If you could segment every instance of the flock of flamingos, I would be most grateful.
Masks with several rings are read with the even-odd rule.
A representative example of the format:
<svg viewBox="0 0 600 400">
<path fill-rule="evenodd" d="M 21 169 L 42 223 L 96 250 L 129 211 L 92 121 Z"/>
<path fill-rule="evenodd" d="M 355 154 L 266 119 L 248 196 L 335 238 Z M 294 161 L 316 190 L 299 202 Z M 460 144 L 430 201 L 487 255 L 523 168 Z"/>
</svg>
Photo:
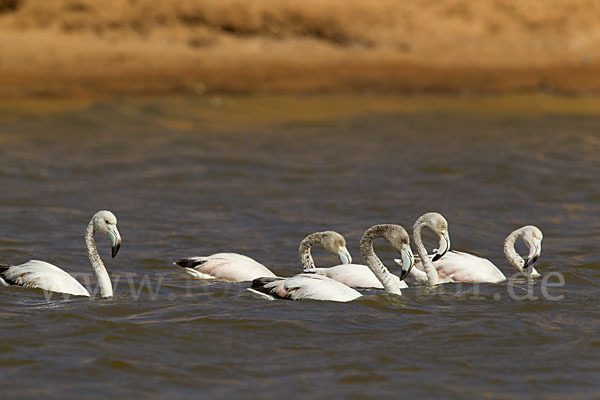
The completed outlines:
<svg viewBox="0 0 600 400">
<path fill-rule="evenodd" d="M 407 282 L 412 285 L 434 285 L 450 282 L 499 282 L 506 279 L 505 275 L 488 260 L 465 252 L 450 251 L 450 241 L 447 221 L 440 213 L 430 212 L 419 217 L 413 227 L 413 240 L 419 256 L 414 258 L 410 245 L 410 238 L 403 226 L 392 224 L 379 224 L 366 230 L 360 242 L 360 252 L 366 265 L 353 264 L 343 236 L 333 231 L 317 232 L 306 237 L 300 244 L 299 251 L 303 272 L 288 278 L 278 277 L 262 264 L 249 257 L 235 253 L 218 253 L 213 255 L 180 259 L 175 263 L 196 279 L 214 279 L 238 282 L 252 281 L 249 291 L 263 298 L 296 300 L 305 299 L 346 302 L 362 296 L 355 288 L 377 288 L 401 296 L 401 289 L 408 287 Z M 0 265 L 0 283 L 80 296 L 90 296 L 88 290 L 73 277 L 60 268 L 43 261 L 32 260 L 15 266 Z M 94 237 L 96 232 L 106 233 L 111 241 L 113 259 L 120 248 L 121 240 L 115 215 L 109 211 L 100 211 L 93 216 L 86 229 L 85 238 L 88 255 L 97 280 L 102 297 L 110 297 L 114 294 L 110 278 L 97 250 Z M 510 233 L 504 243 L 504 253 L 508 261 L 527 277 L 540 277 L 533 265 L 541 255 L 542 232 L 536 226 L 525 226 Z M 395 260 L 401 269 L 400 276 L 391 274 L 374 252 L 373 243 L 376 238 L 383 238 L 399 253 L 400 258 Z M 319 244 L 329 252 L 338 255 L 342 264 L 328 268 L 316 268 L 311 255 L 311 246 Z M 429 228 L 439 238 L 439 246 L 430 256 L 422 243 L 421 232 L 423 227 Z M 526 261 L 515 251 L 515 242 L 521 238 L 530 249 Z"/>
</svg>

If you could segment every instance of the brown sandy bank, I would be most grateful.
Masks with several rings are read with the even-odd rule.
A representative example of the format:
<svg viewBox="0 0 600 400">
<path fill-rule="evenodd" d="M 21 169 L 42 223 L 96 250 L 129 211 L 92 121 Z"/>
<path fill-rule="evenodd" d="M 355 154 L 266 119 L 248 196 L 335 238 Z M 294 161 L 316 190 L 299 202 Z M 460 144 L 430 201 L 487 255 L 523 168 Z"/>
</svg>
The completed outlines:
<svg viewBox="0 0 600 400">
<path fill-rule="evenodd" d="M 592 0 L 486 0 L 472 1 L 450 0 L 420 0 L 404 1 L 332 0 L 293 2 L 270 0 L 241 1 L 237 0 L 206 1 L 198 0 L 0 0 L 0 97 L 36 96 L 150 94 L 162 93 L 368 91 L 397 92 L 495 92 L 545 90 L 585 93 L 600 92 L 600 2 Z"/>
</svg>

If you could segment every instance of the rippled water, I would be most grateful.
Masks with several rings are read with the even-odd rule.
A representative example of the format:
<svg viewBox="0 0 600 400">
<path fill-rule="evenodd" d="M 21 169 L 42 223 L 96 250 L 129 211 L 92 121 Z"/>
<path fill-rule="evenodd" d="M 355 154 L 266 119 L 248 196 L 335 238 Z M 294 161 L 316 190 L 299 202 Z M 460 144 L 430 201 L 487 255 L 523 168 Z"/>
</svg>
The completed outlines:
<svg viewBox="0 0 600 400">
<path fill-rule="evenodd" d="M 79 274 L 90 273 L 82 236 L 90 216 L 99 209 L 111 209 L 118 217 L 124 245 L 112 261 L 107 238 L 98 237 L 98 244 L 113 279 L 119 279 L 113 299 L 45 297 L 40 290 L 0 287 L 2 397 L 105 398 L 109 395 L 152 398 L 177 397 L 371 397 L 518 398 L 600 398 L 599 284 L 600 236 L 600 112 L 578 112 L 577 106 L 537 108 L 535 98 L 518 100 L 525 106 L 505 106 L 510 100 L 387 98 L 365 97 L 158 99 L 61 104 L 1 105 L 0 125 L 0 263 L 18 263 L 37 257 Z M 362 232 L 374 223 L 391 222 L 410 227 L 418 216 L 433 209 L 444 214 L 449 221 L 453 247 L 488 257 L 509 276 L 514 272 L 502 256 L 502 240 L 512 229 L 533 223 L 544 231 L 543 255 L 536 267 L 544 275 L 560 271 L 567 283 L 547 290 L 556 301 L 543 297 L 541 279 L 531 289 L 523 279 L 511 283 L 407 288 L 401 298 L 374 291 L 351 303 L 264 301 L 245 291 L 247 284 L 192 281 L 170 263 L 179 257 L 231 250 L 250 255 L 285 277 L 298 271 L 297 246 L 306 233 L 333 228 L 346 236 L 352 256 L 359 261 L 358 242 Z M 318 265 L 333 265 L 337 260 L 317 250 Z M 388 261 L 395 255 L 382 243 L 376 250 Z"/>
</svg>

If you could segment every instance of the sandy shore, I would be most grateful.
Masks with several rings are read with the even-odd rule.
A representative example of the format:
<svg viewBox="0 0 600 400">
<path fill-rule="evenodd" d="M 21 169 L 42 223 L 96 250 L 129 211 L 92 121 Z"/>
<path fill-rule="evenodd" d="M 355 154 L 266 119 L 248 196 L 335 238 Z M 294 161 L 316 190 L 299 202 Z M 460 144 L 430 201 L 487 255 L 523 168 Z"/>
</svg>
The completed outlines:
<svg viewBox="0 0 600 400">
<path fill-rule="evenodd" d="M 578 93 L 600 93 L 600 3 L 592 0 L 481 0 L 477 2 L 454 0 L 373 1 L 361 0 L 333 0 L 294 2 L 258 0 L 252 2 L 185 0 L 108 0 L 101 2 L 90 0 L 0 0 L 0 96 L 6 98 L 34 96 L 83 96 L 173 93 L 374 91 L 379 92 L 499 92 L 548 91 Z"/>
</svg>

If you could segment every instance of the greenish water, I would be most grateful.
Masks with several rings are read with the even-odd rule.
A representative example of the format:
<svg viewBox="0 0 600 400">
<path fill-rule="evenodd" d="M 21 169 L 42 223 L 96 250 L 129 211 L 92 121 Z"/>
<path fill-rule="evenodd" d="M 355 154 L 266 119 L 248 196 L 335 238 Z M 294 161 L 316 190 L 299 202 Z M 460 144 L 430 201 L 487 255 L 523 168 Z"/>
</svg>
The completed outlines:
<svg viewBox="0 0 600 400">
<path fill-rule="evenodd" d="M 99 209 L 110 209 L 117 215 L 124 245 L 112 261 L 107 238 L 98 237 L 98 245 L 116 285 L 114 299 L 46 298 L 40 290 L 0 287 L 0 366 L 3 378 L 3 397 L 104 398 L 110 396 L 156 398 L 214 397 L 409 398 L 600 398 L 599 284 L 600 236 L 600 114 L 593 113 L 594 100 L 508 98 L 503 101 L 381 97 L 225 98 L 123 100 L 61 105 L 45 102 L 2 106 L 0 121 L 0 264 L 17 264 L 33 258 L 49 261 L 77 274 L 91 273 L 82 238 L 89 217 Z M 345 235 L 353 257 L 359 261 L 358 240 L 365 229 L 376 223 L 399 223 L 408 229 L 420 214 L 434 210 L 443 213 L 449 222 L 453 248 L 487 257 L 509 276 L 513 271 L 501 254 L 504 236 L 521 225 L 534 224 L 544 231 L 543 254 L 536 267 L 543 275 L 562 273 L 566 285 L 547 289 L 555 301 L 543 295 L 542 280 L 479 285 L 445 285 L 434 289 L 410 287 L 399 298 L 373 290 L 352 303 L 263 301 L 246 292 L 247 283 L 191 281 L 171 263 L 179 257 L 233 251 L 248 254 L 284 277 L 298 272 L 297 245 L 307 233 L 331 228 Z M 318 265 L 334 265 L 336 260 L 317 250 Z M 387 262 L 395 256 L 383 243 L 376 249 Z"/>
</svg>

